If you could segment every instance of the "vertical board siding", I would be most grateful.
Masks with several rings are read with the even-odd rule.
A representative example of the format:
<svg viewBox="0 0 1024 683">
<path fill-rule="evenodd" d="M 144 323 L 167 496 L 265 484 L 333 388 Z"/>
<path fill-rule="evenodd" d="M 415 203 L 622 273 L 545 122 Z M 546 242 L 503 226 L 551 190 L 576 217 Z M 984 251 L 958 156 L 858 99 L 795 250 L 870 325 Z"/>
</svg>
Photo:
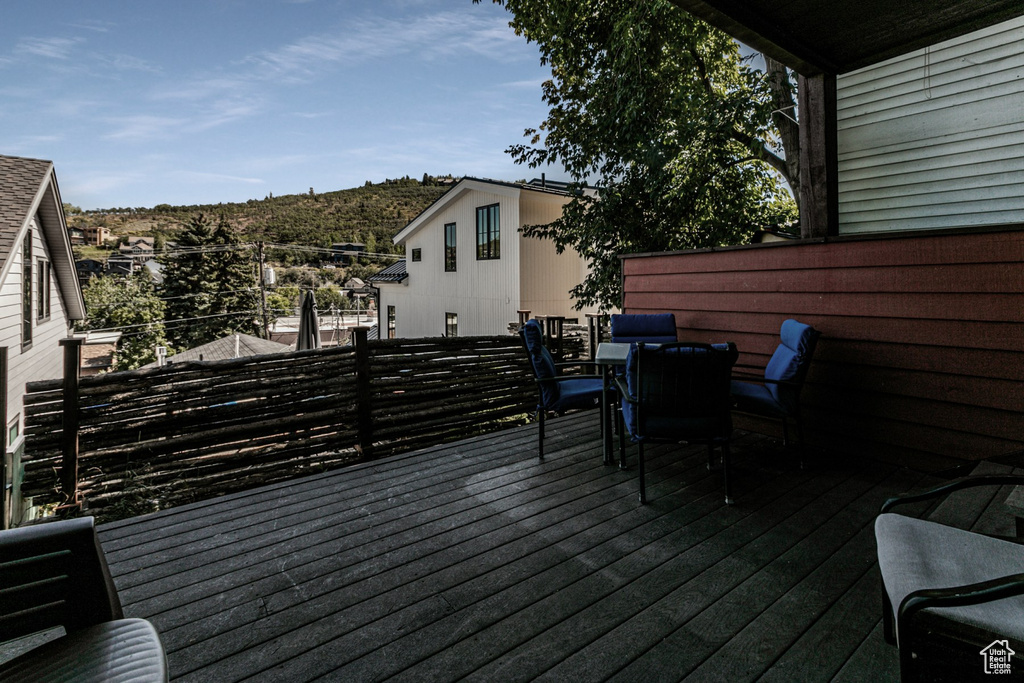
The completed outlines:
<svg viewBox="0 0 1024 683">
<path fill-rule="evenodd" d="M 681 340 L 735 342 L 742 353 L 740 362 L 763 366 L 777 345 L 780 323 L 789 316 L 813 325 L 823 333 L 803 396 L 810 441 L 836 443 L 853 455 L 866 453 L 919 466 L 939 467 L 1024 449 L 1024 231 L 975 234 L 912 236 L 881 240 L 842 240 L 826 243 L 790 244 L 626 258 L 624 262 L 625 308 L 630 313 L 672 311 L 676 316 Z M 772 428 L 766 423 L 754 423 L 756 428 Z"/>
<path fill-rule="evenodd" d="M 838 78 L 839 229 L 842 234 L 898 230 L 1024 224 L 1024 54 L 1019 47 L 1024 39 L 1024 16 L 947 42 L 847 74 Z"/>
</svg>

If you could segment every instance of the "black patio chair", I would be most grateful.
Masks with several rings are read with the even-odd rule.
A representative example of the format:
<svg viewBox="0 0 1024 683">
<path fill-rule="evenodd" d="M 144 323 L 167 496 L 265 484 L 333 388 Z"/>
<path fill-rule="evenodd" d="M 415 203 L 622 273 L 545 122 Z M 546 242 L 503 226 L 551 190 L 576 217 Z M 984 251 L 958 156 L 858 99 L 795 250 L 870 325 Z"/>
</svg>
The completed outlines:
<svg viewBox="0 0 1024 683">
<path fill-rule="evenodd" d="M 921 501 L 969 487 L 1024 484 L 1024 475 L 987 475 L 957 479 L 926 491 L 894 497 L 884 504 L 875 523 L 878 559 L 883 585 L 883 619 L 885 640 L 898 645 L 902 681 L 959 681 L 992 678 L 1007 680 L 1014 676 L 985 676 L 987 666 L 994 667 L 992 674 L 1023 673 L 1024 661 L 1024 545 L 1014 542 L 892 512 L 897 505 Z M 1009 660 L 1015 654 L 1022 658 Z"/>
<path fill-rule="evenodd" d="M 62 627 L 65 633 L 0 665 L 0 681 L 59 683 L 65 681 L 106 683 L 167 681 L 168 671 L 163 647 L 155 628 L 145 619 L 124 619 L 120 602 L 94 529 L 92 516 L 24 527 L 0 532 L 0 643 Z"/>
<path fill-rule="evenodd" d="M 556 363 L 548 350 L 544 345 L 541 327 L 536 320 L 531 320 L 521 327 L 519 332 L 531 364 L 538 387 L 538 447 L 539 457 L 543 458 L 545 415 L 549 412 L 561 415 L 570 410 L 596 407 L 600 405 L 603 379 L 600 374 L 561 374 L 568 367 L 597 367 L 592 363 L 581 362 L 567 363 Z"/>
<path fill-rule="evenodd" d="M 624 425 L 634 443 L 638 443 L 638 467 L 641 504 L 646 502 L 644 446 L 646 442 L 693 443 L 707 443 L 710 468 L 715 446 L 722 448 L 722 468 L 726 502 L 732 504 L 728 474 L 729 442 L 732 432 L 730 386 L 731 371 L 739 353 L 732 343 L 713 345 L 683 342 L 663 344 L 653 347 L 640 342 L 631 346 L 623 376 L 616 379 L 621 400 Z"/>
</svg>

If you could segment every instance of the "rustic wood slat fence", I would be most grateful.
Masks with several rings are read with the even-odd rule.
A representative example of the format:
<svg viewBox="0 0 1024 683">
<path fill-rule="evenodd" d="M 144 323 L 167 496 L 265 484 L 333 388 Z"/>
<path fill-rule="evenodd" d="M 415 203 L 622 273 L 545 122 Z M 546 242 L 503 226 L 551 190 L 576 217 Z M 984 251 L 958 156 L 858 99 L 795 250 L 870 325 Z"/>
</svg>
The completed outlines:
<svg viewBox="0 0 1024 683">
<path fill-rule="evenodd" d="M 364 332 L 354 347 L 332 348 L 212 362 L 195 362 L 81 378 L 77 390 L 77 489 L 92 509 L 116 503 L 127 489 L 143 487 L 163 507 L 324 470 L 337 465 L 406 451 L 500 428 L 529 411 L 536 397 L 532 374 L 517 336 L 379 340 L 366 341 Z M 60 478 L 68 447 L 64 438 L 64 383 L 57 380 L 28 384 L 25 400 L 26 442 L 22 496 L 32 496 L 37 504 L 68 502 L 69 496 Z"/>
</svg>

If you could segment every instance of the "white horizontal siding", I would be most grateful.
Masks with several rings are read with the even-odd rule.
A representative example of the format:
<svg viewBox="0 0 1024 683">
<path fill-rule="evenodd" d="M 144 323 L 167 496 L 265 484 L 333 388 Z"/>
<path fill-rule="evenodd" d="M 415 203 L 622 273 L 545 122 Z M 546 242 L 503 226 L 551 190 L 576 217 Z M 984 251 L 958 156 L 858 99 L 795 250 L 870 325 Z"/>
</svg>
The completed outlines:
<svg viewBox="0 0 1024 683">
<path fill-rule="evenodd" d="M 839 205 L 840 233 L 850 233 L 1024 223 L 1024 50 L 1024 17 L 840 77 L 838 81 Z"/>
</svg>

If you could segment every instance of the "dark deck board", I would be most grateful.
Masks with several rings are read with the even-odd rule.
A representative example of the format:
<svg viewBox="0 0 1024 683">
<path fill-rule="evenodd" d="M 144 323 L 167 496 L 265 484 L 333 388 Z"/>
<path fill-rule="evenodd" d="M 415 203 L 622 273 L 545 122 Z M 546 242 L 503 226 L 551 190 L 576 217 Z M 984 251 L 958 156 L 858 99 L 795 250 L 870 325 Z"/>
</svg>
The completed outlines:
<svg viewBox="0 0 1024 683">
<path fill-rule="evenodd" d="M 899 676 L 895 649 L 880 641 L 880 597 L 871 521 L 885 498 L 929 481 L 915 472 L 874 463 L 819 457 L 804 471 L 765 437 L 740 434 L 734 447 L 736 506 L 724 505 L 720 472 L 708 472 L 703 447 L 650 447 L 647 506 L 638 505 L 636 471 L 602 466 L 595 414 L 585 413 L 549 421 L 546 459 L 536 458 L 536 427 L 518 428 L 102 526 L 99 532 L 128 615 L 150 618 L 165 639 L 172 676 L 179 680 L 523 680 L 830 680 L 894 680 Z M 971 498 L 966 504 L 980 509 L 943 512 L 974 524 L 996 512 L 996 503 Z"/>
</svg>

